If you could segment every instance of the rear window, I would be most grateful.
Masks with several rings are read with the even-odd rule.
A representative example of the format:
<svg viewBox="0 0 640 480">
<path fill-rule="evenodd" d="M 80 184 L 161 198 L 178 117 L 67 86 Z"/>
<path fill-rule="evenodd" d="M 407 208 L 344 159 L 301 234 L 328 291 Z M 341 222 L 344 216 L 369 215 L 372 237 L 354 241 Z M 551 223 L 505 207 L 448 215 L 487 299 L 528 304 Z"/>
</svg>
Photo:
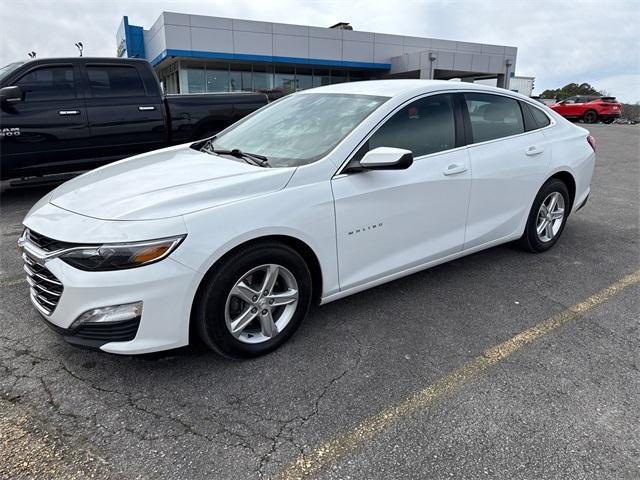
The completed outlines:
<svg viewBox="0 0 640 480">
<path fill-rule="evenodd" d="M 550 124 L 550 120 L 548 116 L 541 110 L 528 104 L 525 104 L 531 113 L 539 129 L 547 126 Z"/>
<path fill-rule="evenodd" d="M 530 131 L 546 127 L 550 124 L 550 120 L 548 116 L 540 109 L 525 102 L 520 101 L 520 105 L 524 116 L 525 130 Z"/>
<path fill-rule="evenodd" d="M 95 97 L 118 97 L 141 96 L 147 96 L 141 77 L 135 68 L 130 66 L 87 66 L 86 70 L 88 75 L 91 93 Z"/>
<path fill-rule="evenodd" d="M 524 133 L 524 123 L 522 113 L 518 101 L 507 97 L 489 94 L 464 93 L 465 100 L 470 119 L 474 144 L 481 142 L 514 135 Z"/>
</svg>

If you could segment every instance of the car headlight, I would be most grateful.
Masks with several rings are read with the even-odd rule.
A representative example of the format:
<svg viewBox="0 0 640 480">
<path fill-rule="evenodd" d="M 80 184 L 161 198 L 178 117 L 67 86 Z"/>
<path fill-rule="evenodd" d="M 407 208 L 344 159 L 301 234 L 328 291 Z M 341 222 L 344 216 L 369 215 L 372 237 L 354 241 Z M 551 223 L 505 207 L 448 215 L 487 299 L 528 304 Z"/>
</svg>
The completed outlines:
<svg viewBox="0 0 640 480">
<path fill-rule="evenodd" d="M 159 261 L 168 256 L 182 241 L 186 235 L 142 242 L 107 244 L 75 248 L 60 255 L 60 259 L 79 269 L 89 271 L 107 271 L 134 268 Z"/>
</svg>

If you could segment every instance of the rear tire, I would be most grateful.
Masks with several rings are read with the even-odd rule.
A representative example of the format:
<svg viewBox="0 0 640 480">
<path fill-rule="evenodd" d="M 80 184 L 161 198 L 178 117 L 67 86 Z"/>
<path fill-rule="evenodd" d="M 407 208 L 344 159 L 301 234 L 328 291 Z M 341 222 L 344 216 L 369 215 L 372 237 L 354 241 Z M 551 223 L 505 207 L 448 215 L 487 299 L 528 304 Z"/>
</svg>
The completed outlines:
<svg viewBox="0 0 640 480">
<path fill-rule="evenodd" d="M 567 187 L 561 180 L 551 177 L 541 188 L 535 198 L 528 217 L 524 233 L 519 242 L 521 247 L 533 253 L 540 253 L 548 250 L 553 247 L 560 237 L 564 230 L 571 206 L 571 201 Z"/>
<path fill-rule="evenodd" d="M 248 246 L 232 254 L 215 267 L 204 279 L 194 305 L 193 320 L 199 336 L 207 346 L 222 355 L 231 358 L 247 358 L 266 354 L 276 349 L 289 339 L 302 322 L 308 312 L 312 295 L 312 283 L 310 271 L 301 256 L 288 246 L 274 242 Z M 275 279 L 269 283 L 268 277 Z"/>
<path fill-rule="evenodd" d="M 587 124 L 591 124 L 596 122 L 598 117 L 597 112 L 593 110 L 589 110 L 584 113 L 583 118 L 583 122 Z"/>
</svg>

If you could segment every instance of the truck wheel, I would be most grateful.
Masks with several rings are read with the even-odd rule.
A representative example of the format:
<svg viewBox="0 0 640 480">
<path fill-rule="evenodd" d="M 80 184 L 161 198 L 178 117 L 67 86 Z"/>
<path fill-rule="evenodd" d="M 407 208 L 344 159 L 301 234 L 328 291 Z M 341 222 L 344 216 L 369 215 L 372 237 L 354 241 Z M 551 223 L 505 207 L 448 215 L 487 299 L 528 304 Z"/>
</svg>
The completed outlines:
<svg viewBox="0 0 640 480">
<path fill-rule="evenodd" d="M 596 122 L 597 118 L 597 113 L 593 110 L 588 110 L 588 111 L 584 113 L 583 118 L 584 123 L 591 124 Z"/>
</svg>

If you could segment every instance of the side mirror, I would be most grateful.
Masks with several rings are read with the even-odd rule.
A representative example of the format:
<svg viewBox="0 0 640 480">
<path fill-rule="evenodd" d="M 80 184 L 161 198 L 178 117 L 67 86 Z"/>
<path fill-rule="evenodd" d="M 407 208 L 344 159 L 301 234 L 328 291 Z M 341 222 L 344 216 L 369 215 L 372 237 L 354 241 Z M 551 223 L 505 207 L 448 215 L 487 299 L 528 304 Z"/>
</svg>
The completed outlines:
<svg viewBox="0 0 640 480">
<path fill-rule="evenodd" d="M 413 161 L 413 153 L 409 150 L 391 147 L 378 147 L 366 153 L 360 161 L 360 167 L 366 170 L 399 170 L 406 169 L 412 165 Z"/>
<path fill-rule="evenodd" d="M 0 102 L 12 103 L 21 102 L 24 98 L 24 93 L 21 88 L 22 87 L 16 86 L 10 86 L 6 87 L 0 88 Z"/>
</svg>

